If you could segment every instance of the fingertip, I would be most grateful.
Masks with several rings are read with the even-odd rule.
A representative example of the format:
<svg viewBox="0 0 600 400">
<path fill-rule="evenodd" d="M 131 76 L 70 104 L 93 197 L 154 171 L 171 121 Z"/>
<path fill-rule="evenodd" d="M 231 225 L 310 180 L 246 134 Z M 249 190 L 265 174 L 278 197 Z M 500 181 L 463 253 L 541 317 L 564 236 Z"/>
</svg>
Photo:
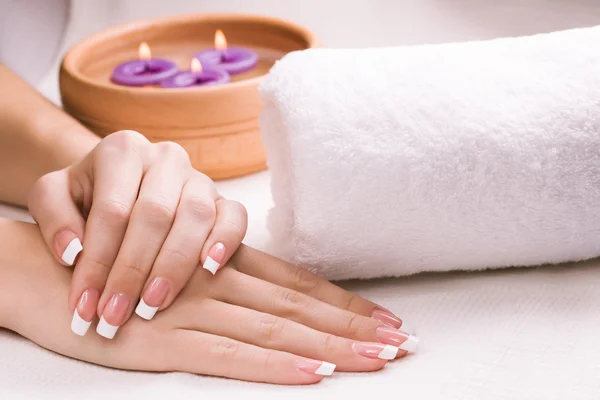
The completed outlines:
<svg viewBox="0 0 600 400">
<path fill-rule="evenodd" d="M 332 375 L 336 368 L 336 364 L 324 361 L 309 359 L 298 359 L 295 363 L 297 369 L 303 372 L 311 375 L 322 376 L 328 376 Z"/>
<path fill-rule="evenodd" d="M 135 310 L 135 313 L 142 318 L 146 320 L 151 320 L 159 310 L 168 307 L 169 304 L 167 300 L 171 285 L 168 279 L 163 277 L 154 277 L 148 284 Z"/>
<path fill-rule="evenodd" d="M 76 334 L 80 336 L 85 336 L 95 316 L 95 311 L 100 294 L 97 289 L 90 288 L 84 291 L 79 298 L 73 314 L 71 325 L 71 330 Z"/>
<path fill-rule="evenodd" d="M 210 272 L 213 275 L 215 275 L 221 264 L 208 255 L 203 265 L 203 268 Z"/>
<path fill-rule="evenodd" d="M 296 383 L 299 384 L 308 385 L 317 384 L 321 382 L 326 378 L 330 378 L 329 377 L 321 375 L 312 375 L 304 374 L 308 376 L 303 378 L 302 382 Z"/>
<path fill-rule="evenodd" d="M 55 243 L 56 255 L 57 253 L 61 262 L 68 266 L 72 266 L 75 262 L 76 258 L 83 249 L 82 243 L 75 233 L 70 230 L 63 230 L 55 236 Z"/>
<path fill-rule="evenodd" d="M 313 384 L 321 382 L 324 379 L 331 376 L 337 368 L 336 364 L 324 361 L 309 359 L 299 359 L 295 361 L 296 370 L 302 373 L 295 378 L 301 378 L 301 382 L 297 382 L 296 384 Z"/>
<path fill-rule="evenodd" d="M 398 329 L 403 325 L 403 321 L 398 317 L 390 311 L 381 307 L 379 307 L 372 311 L 371 317 L 377 320 L 382 322 L 387 325 L 392 327 Z"/>
<path fill-rule="evenodd" d="M 135 314 L 144 319 L 149 321 L 150 320 L 154 317 L 159 308 L 158 306 L 153 307 L 146 304 L 143 298 L 141 298 L 135 310 Z"/>
<path fill-rule="evenodd" d="M 226 256 L 226 247 L 222 242 L 218 242 L 213 245 L 208 252 L 207 256 L 203 265 L 203 268 L 215 275 L 219 268 L 224 264 Z"/>
<path fill-rule="evenodd" d="M 395 358 L 396 359 L 402 358 L 408 355 L 408 351 L 400 349 L 399 349 L 397 354 Z"/>
</svg>

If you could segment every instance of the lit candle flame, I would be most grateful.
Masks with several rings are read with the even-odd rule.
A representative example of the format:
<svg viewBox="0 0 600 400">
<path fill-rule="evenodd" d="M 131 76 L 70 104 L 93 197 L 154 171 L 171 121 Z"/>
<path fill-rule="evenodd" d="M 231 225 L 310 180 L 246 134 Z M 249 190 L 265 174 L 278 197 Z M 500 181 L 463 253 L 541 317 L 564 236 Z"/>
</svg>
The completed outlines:
<svg viewBox="0 0 600 400">
<path fill-rule="evenodd" d="M 138 50 L 139 55 L 139 59 L 142 60 L 147 61 L 151 59 L 151 52 L 150 48 L 146 42 L 142 42 L 139 46 L 139 52 Z"/>
<path fill-rule="evenodd" d="M 196 58 L 192 58 L 190 68 L 192 72 L 197 73 L 201 73 L 202 71 L 202 66 L 200 61 Z"/>
<path fill-rule="evenodd" d="M 227 48 L 227 42 L 224 34 L 221 30 L 217 30 L 215 33 L 215 49 L 220 50 L 226 50 Z"/>
</svg>

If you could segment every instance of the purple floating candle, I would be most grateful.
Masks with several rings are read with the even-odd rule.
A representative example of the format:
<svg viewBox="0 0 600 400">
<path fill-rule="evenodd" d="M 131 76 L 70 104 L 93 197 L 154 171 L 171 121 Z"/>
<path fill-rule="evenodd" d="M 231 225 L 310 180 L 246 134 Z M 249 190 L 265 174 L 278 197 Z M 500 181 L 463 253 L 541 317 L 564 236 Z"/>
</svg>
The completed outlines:
<svg viewBox="0 0 600 400">
<path fill-rule="evenodd" d="M 229 74 L 224 70 L 213 68 L 203 68 L 201 63 L 198 59 L 194 58 L 191 63 L 191 67 L 189 71 L 183 71 L 162 81 L 160 85 L 164 88 L 182 88 L 202 86 L 209 86 L 227 83 L 230 79 Z"/>
<path fill-rule="evenodd" d="M 232 47 L 228 48 L 225 36 L 221 30 L 217 30 L 215 34 L 215 48 L 199 52 L 195 56 L 204 66 L 215 66 L 225 70 L 230 74 L 235 74 L 247 71 L 255 66 L 258 60 L 258 55 L 253 51 L 247 48 L 239 47 Z"/>
<path fill-rule="evenodd" d="M 151 58 L 151 54 L 149 46 L 145 42 L 141 42 L 139 49 L 139 60 L 135 60 L 120 64 L 114 70 L 111 76 L 111 80 L 115 83 L 128 86 L 141 86 L 154 85 L 159 83 L 165 79 L 174 76 L 178 71 L 176 64 L 170 61 L 158 58 Z"/>
</svg>

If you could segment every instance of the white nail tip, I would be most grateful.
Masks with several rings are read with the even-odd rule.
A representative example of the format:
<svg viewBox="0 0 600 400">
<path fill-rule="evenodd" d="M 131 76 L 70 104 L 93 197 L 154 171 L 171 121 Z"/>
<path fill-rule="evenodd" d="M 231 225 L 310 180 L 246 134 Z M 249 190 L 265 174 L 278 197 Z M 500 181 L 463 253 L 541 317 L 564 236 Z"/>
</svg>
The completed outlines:
<svg viewBox="0 0 600 400">
<path fill-rule="evenodd" d="M 412 335 L 409 335 L 406 341 L 403 342 L 399 347 L 399 348 L 408 352 L 412 352 L 416 351 L 419 340 L 418 338 Z"/>
<path fill-rule="evenodd" d="M 386 360 L 391 360 L 395 359 L 396 356 L 398 351 L 398 347 L 393 346 L 389 345 L 385 345 L 385 346 L 382 350 L 378 356 L 378 358 Z"/>
<path fill-rule="evenodd" d="M 220 265 L 220 264 L 210 257 L 207 257 L 204 264 L 203 263 L 203 268 L 209 271 L 214 275 L 215 275 Z"/>
<path fill-rule="evenodd" d="M 73 265 L 73 263 L 76 257 L 83 249 L 81 242 L 78 238 L 74 238 L 68 245 L 64 251 L 61 257 L 63 261 L 69 265 Z"/>
<path fill-rule="evenodd" d="M 140 299 L 140 301 L 137 306 L 135 310 L 135 313 L 142 318 L 146 319 L 147 320 L 151 320 L 154 316 L 159 308 L 160 307 L 153 307 L 149 306 L 145 303 L 143 299 Z"/>
<path fill-rule="evenodd" d="M 91 324 L 91 320 L 90 322 L 83 320 L 78 313 L 77 309 L 75 309 L 72 320 L 71 325 L 71 330 L 76 334 L 80 336 L 84 336 L 87 332 Z"/>
<path fill-rule="evenodd" d="M 96 331 L 98 334 L 108 339 L 113 339 L 116 333 L 119 328 L 118 326 L 113 326 L 107 323 L 103 317 L 101 317 L 100 321 L 97 326 Z"/>
<path fill-rule="evenodd" d="M 327 376 L 332 375 L 336 367 L 336 365 L 328 362 L 322 362 L 322 363 L 317 369 L 314 374 Z"/>
</svg>

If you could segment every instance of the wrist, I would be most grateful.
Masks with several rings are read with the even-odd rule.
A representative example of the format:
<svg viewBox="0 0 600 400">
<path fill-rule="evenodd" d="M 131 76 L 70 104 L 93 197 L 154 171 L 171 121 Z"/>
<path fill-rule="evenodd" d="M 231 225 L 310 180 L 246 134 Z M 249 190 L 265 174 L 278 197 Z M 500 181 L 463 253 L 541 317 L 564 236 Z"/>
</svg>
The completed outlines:
<svg viewBox="0 0 600 400">
<path fill-rule="evenodd" d="M 101 139 L 60 109 L 50 111 L 45 118 L 39 118 L 30 120 L 27 129 L 34 142 L 33 145 L 40 150 L 40 156 L 45 159 L 45 166 L 42 174 L 64 168 L 82 159 L 99 143 Z"/>
</svg>

